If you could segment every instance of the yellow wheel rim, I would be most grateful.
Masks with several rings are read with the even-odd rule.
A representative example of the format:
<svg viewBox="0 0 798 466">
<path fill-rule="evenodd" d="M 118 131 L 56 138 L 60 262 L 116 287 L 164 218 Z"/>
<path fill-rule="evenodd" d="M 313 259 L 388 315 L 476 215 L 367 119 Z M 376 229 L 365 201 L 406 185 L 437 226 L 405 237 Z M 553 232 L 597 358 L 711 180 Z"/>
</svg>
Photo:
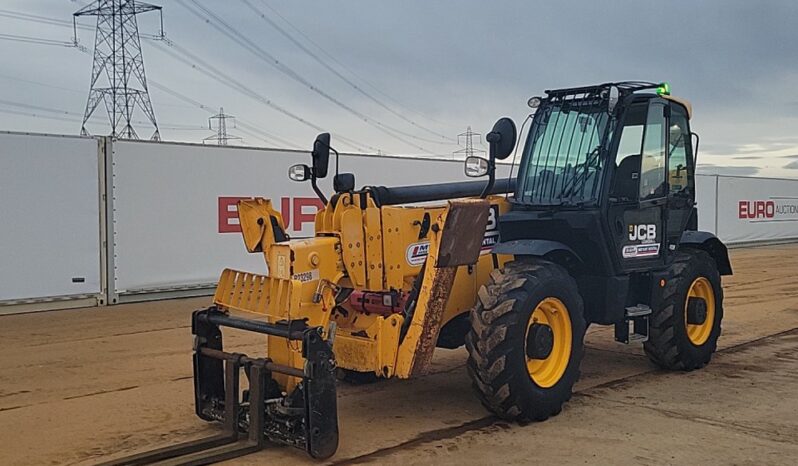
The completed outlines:
<svg viewBox="0 0 798 466">
<path fill-rule="evenodd" d="M 704 277 L 698 277 L 693 282 L 690 287 L 686 300 L 684 308 L 684 317 L 686 332 L 691 343 L 696 346 L 701 346 L 708 340 L 714 326 L 715 314 L 715 297 L 713 288 L 710 281 Z M 706 305 L 706 318 L 702 324 L 688 324 L 688 304 L 690 298 L 699 298 L 705 301 Z"/>
<path fill-rule="evenodd" d="M 532 380 L 540 387 L 549 388 L 555 385 L 563 375 L 569 363 L 572 347 L 572 330 L 570 317 L 566 306 L 557 298 L 549 297 L 540 302 L 531 314 L 527 326 L 525 338 L 525 356 L 527 353 L 526 342 L 532 324 L 541 324 L 550 326 L 553 336 L 552 352 L 544 359 L 536 359 L 526 358 L 527 370 Z"/>
</svg>

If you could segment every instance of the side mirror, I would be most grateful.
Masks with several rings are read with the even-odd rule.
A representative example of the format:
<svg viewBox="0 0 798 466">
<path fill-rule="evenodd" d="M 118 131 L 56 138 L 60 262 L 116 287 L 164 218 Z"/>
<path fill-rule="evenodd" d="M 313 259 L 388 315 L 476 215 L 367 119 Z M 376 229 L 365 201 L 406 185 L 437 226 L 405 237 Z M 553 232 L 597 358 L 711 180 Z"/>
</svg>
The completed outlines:
<svg viewBox="0 0 798 466">
<path fill-rule="evenodd" d="M 334 176 L 333 181 L 333 188 L 336 193 L 352 192 L 355 188 L 355 179 L 354 174 L 350 173 L 341 173 Z"/>
<path fill-rule="evenodd" d="M 288 177 L 293 181 L 303 182 L 311 178 L 311 168 L 306 165 L 302 164 L 297 164 L 291 166 L 288 171 Z"/>
<path fill-rule="evenodd" d="M 487 159 L 477 156 L 470 156 L 465 159 L 465 175 L 468 177 L 481 177 L 487 175 L 489 171 L 489 162 Z"/>
<path fill-rule="evenodd" d="M 516 127 L 512 119 L 505 117 L 498 120 L 495 124 L 491 132 L 487 134 L 486 139 L 490 145 L 490 156 L 492 159 L 503 160 L 510 156 L 515 147 L 517 136 Z"/>
<path fill-rule="evenodd" d="M 489 194 L 493 187 L 495 182 L 495 161 L 507 158 L 512 152 L 515 147 L 517 136 L 517 132 L 516 127 L 512 119 L 505 117 L 500 119 L 495 123 L 491 132 L 486 135 L 486 139 L 489 144 L 489 157 L 487 161 L 487 168 L 486 172 L 489 177 L 488 181 L 479 198 L 485 198 Z M 477 166 L 474 173 L 480 172 L 479 166 Z M 468 175 L 468 167 L 466 171 Z"/>
<path fill-rule="evenodd" d="M 330 133 L 320 133 L 314 142 L 312 153 L 313 173 L 316 178 L 324 178 L 327 176 L 328 170 L 330 150 Z"/>
</svg>

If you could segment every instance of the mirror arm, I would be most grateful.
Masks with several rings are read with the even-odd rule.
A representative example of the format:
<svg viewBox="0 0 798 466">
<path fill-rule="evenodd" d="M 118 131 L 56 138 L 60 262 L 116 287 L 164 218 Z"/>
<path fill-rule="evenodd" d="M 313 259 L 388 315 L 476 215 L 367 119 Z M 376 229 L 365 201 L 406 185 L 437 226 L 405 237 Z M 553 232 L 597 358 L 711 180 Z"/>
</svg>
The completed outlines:
<svg viewBox="0 0 798 466">
<path fill-rule="evenodd" d="M 489 177 L 488 182 L 480 195 L 480 199 L 485 199 L 492 189 L 494 185 L 495 181 L 495 165 L 492 160 L 489 163 L 488 175 Z"/>
<path fill-rule="evenodd" d="M 691 132 L 691 137 L 695 138 L 695 143 L 692 149 L 693 149 L 693 153 L 694 163 L 693 170 L 695 174 L 697 167 L 698 150 L 700 139 L 698 134 L 694 132 Z"/>
<path fill-rule="evenodd" d="M 488 182 L 480 195 L 480 199 L 485 199 L 492 189 L 494 185 L 495 181 L 495 160 L 496 142 L 491 141 L 490 146 L 488 162 Z"/>
<path fill-rule="evenodd" d="M 322 202 L 325 206 L 328 202 L 328 201 L 326 197 L 320 189 L 317 184 L 317 179 L 315 175 L 316 174 L 312 174 L 310 179 L 312 188 L 318 197 Z"/>
<path fill-rule="evenodd" d="M 331 151 L 334 152 L 334 153 L 336 157 L 336 177 L 339 173 L 339 161 L 340 157 L 338 151 L 336 150 L 330 146 L 328 146 Z"/>
</svg>

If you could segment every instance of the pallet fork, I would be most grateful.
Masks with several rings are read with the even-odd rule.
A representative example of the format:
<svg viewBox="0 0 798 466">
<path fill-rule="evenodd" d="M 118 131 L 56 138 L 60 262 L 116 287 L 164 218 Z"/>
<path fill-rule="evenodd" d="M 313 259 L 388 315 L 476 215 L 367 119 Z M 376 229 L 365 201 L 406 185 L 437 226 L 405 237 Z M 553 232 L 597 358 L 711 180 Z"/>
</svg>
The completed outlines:
<svg viewBox="0 0 798 466">
<path fill-rule="evenodd" d="M 322 338 L 321 329 L 312 327 L 300 328 L 279 323 L 275 324 L 233 317 L 214 307 L 194 312 L 192 318 L 192 332 L 195 338 L 194 357 L 195 406 L 197 415 L 204 420 L 221 422 L 224 433 L 110 461 L 104 465 L 196 465 L 209 464 L 249 454 L 264 448 L 267 441 L 302 448 L 313 458 L 322 459 L 331 456 L 338 446 L 337 408 L 333 353 L 330 342 Z M 266 358 L 251 358 L 242 354 L 223 351 L 221 327 L 231 327 L 301 342 L 303 356 L 307 362 L 303 370 L 277 364 Z M 271 373 L 278 373 L 301 378 L 300 388 L 287 397 L 278 391 Z M 248 380 L 249 388 L 241 392 L 240 375 L 243 370 Z"/>
</svg>

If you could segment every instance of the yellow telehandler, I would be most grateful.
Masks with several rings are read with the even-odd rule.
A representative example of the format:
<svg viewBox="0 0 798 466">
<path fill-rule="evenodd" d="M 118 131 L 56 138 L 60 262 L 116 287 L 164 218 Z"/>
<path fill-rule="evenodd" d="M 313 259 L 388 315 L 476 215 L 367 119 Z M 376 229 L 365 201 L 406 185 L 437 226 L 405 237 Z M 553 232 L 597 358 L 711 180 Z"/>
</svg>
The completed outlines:
<svg viewBox="0 0 798 466">
<path fill-rule="evenodd" d="M 467 176 L 488 176 L 488 180 L 390 188 L 367 186 L 356 190 L 354 175 L 336 172 L 329 200 L 316 183 L 329 174 L 330 134 L 320 134 L 313 145 L 312 164 L 291 166 L 288 177 L 296 181 L 308 181 L 325 206 L 315 217 L 315 237 L 290 240 L 280 214 L 266 198 L 239 201 L 238 212 L 246 249 L 263 255 L 268 267 L 267 276 L 229 269 L 222 272 L 211 307 L 193 313 L 195 406 L 199 418 L 222 423 L 225 434 L 128 457 L 113 464 L 205 464 L 256 451 L 268 441 L 302 448 L 315 459 L 333 456 L 339 444 L 335 381 L 417 376 L 428 370 L 435 347 L 467 347 L 468 369 L 476 394 L 486 408 L 506 420 L 539 421 L 559 413 L 578 377 L 587 323 L 614 325 L 616 341 L 642 342 L 647 356 L 661 367 L 690 371 L 708 363 L 715 349 L 723 313 L 720 276 L 732 273 L 725 245 L 710 233 L 698 231 L 694 174 L 697 136 L 689 131 L 690 104 L 671 95 L 667 83 L 619 82 L 549 91 L 528 101 L 534 112 L 515 179 L 495 179 L 495 162 L 512 154 L 518 136 L 512 119 L 500 119 L 486 138 L 490 145 L 489 158 L 469 157 L 466 161 Z M 224 326 L 265 334 L 266 357 L 256 358 L 223 350 L 222 334 Z"/>
</svg>

